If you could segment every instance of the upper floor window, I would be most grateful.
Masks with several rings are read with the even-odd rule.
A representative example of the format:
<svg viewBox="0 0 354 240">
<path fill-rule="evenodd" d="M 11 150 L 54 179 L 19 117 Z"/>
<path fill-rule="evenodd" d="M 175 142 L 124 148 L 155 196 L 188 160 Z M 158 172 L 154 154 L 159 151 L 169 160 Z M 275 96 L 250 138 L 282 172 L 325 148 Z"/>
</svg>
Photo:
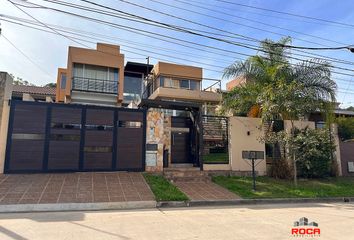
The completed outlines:
<svg viewBox="0 0 354 240">
<path fill-rule="evenodd" d="M 62 89 L 66 89 L 66 83 L 67 79 L 66 74 L 61 74 L 60 84 L 60 88 Z"/>
<path fill-rule="evenodd" d="M 160 76 L 159 79 L 159 86 L 155 86 L 158 87 L 163 87 L 176 88 L 194 90 L 199 90 L 200 82 L 195 80 L 183 79 L 178 79 Z"/>
<path fill-rule="evenodd" d="M 124 98 L 124 102 L 128 103 L 133 101 L 137 102 L 141 100 L 141 98 L 143 87 L 143 74 L 126 72 L 124 75 L 124 92 L 123 94 Z"/>
<path fill-rule="evenodd" d="M 108 93 L 112 93 L 117 94 L 118 90 L 119 72 L 117 68 L 113 68 L 93 65 L 86 64 L 74 63 L 73 70 L 73 85 L 72 89 L 74 90 L 95 92 Z"/>
</svg>

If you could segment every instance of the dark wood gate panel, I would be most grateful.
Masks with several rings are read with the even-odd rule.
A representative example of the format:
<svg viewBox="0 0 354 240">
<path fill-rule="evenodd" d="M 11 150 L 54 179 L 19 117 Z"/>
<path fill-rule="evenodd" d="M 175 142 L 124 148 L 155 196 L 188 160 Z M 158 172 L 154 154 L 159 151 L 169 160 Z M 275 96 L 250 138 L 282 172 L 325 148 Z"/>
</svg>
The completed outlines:
<svg viewBox="0 0 354 240">
<path fill-rule="evenodd" d="M 140 159 L 145 158 L 145 134 L 146 116 L 145 112 L 139 111 L 134 111 L 128 112 L 119 110 L 117 118 L 118 119 L 117 138 L 117 154 L 116 165 L 119 170 L 127 170 L 131 169 L 133 170 L 144 169 L 145 161 L 140 161 Z"/>
<path fill-rule="evenodd" d="M 11 156 L 11 161 L 7 163 L 5 167 L 18 172 L 27 171 L 39 171 L 43 168 L 44 146 L 46 134 L 46 124 L 47 108 L 44 106 L 36 106 L 16 105 L 12 110 L 13 119 L 10 127 L 12 131 L 9 131 L 8 137 L 11 141 L 11 148 L 10 152 Z"/>
<path fill-rule="evenodd" d="M 79 163 L 81 131 L 81 124 L 82 108 L 52 107 L 51 106 L 50 136 L 49 146 L 48 163 L 48 170 L 79 170 Z"/>
<path fill-rule="evenodd" d="M 112 168 L 113 137 L 114 125 L 114 115 L 115 111 L 113 110 L 87 109 L 86 112 L 85 136 L 84 157 L 84 162 L 83 166 L 85 170 L 90 170 L 105 169 L 107 170 Z"/>
<path fill-rule="evenodd" d="M 190 118 L 180 117 L 171 117 L 171 128 L 172 126 L 171 133 L 171 163 L 175 164 L 182 163 L 192 163 L 191 150 L 192 147 L 191 130 L 192 123 Z"/>
<path fill-rule="evenodd" d="M 11 106 L 5 165 L 5 173 L 28 172 L 52 172 L 75 171 L 114 171 L 118 170 L 137 171 L 144 171 L 145 163 L 145 138 L 146 114 L 144 110 L 82 105 L 76 105 L 36 102 L 12 101 Z"/>
</svg>

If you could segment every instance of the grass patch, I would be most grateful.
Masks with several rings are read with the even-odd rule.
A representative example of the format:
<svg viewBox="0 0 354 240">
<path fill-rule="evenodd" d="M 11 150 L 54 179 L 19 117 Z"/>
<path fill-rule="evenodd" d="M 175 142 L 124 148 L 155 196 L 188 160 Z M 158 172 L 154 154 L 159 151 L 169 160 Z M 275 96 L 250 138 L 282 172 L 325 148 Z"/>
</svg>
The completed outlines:
<svg viewBox="0 0 354 240">
<path fill-rule="evenodd" d="M 298 180 L 298 187 L 295 188 L 291 180 L 274 179 L 269 177 L 257 177 L 256 184 L 256 192 L 252 191 L 252 177 L 233 177 L 217 176 L 212 178 L 213 182 L 214 182 L 238 195 L 243 198 L 247 198 L 251 199 L 258 198 L 312 198 L 335 197 L 354 197 L 354 178 L 348 177 L 347 178 L 343 177 L 323 179 L 314 179 Z"/>
<path fill-rule="evenodd" d="M 188 200 L 188 197 L 176 187 L 173 185 L 167 180 L 162 176 L 149 174 L 144 174 L 144 177 L 151 189 L 154 194 L 157 201 L 183 201 Z"/>
<path fill-rule="evenodd" d="M 210 153 L 207 155 L 203 156 L 203 163 L 228 163 L 229 161 L 229 154 L 227 153 Z"/>
</svg>

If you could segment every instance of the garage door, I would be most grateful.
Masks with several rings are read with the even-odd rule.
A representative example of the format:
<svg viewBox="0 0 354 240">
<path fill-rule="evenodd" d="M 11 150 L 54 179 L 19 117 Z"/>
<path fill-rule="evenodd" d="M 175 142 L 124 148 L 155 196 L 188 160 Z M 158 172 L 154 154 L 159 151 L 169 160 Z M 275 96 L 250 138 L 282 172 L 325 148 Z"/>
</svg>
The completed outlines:
<svg viewBox="0 0 354 240">
<path fill-rule="evenodd" d="M 119 170 L 136 171 L 143 171 L 145 166 L 145 118 L 146 114 L 144 110 L 64 104 L 12 101 L 6 153 L 5 172 L 10 173 L 29 172 L 99 171 L 115 171 Z"/>
</svg>

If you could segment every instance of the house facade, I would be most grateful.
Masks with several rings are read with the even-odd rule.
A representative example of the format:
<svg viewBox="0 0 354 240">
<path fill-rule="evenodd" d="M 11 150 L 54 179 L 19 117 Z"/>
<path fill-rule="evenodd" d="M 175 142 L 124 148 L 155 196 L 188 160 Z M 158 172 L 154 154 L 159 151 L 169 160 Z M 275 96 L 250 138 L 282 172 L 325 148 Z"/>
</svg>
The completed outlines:
<svg viewBox="0 0 354 240">
<path fill-rule="evenodd" d="M 222 100 L 220 80 L 210 87 L 206 86 L 202 68 L 157 61 L 155 65 L 133 62 L 126 62 L 119 46 L 98 43 L 96 49 L 69 47 L 66 68 L 58 68 L 57 85 L 55 93 L 55 102 L 47 101 L 34 101 L 29 98 L 15 99 L 10 76 L 4 77 L 2 92 L 9 97 L 2 100 L 3 110 L 0 139 L 3 143 L 0 153 L 0 172 L 12 173 L 96 171 L 142 171 L 163 172 L 167 169 L 181 168 L 191 168 L 214 172 L 220 171 L 240 175 L 249 175 L 251 171 L 248 160 L 242 159 L 242 151 L 263 151 L 267 156 L 266 146 L 258 140 L 263 136 L 262 122 L 257 118 L 217 116 L 215 110 Z M 265 175 L 270 162 L 265 159 L 255 166 L 259 175 Z M 241 78 L 226 87 L 230 88 L 241 85 L 245 80 Z M 315 127 L 314 123 L 308 122 L 311 127 Z M 284 129 L 288 126 L 284 121 Z"/>
</svg>

